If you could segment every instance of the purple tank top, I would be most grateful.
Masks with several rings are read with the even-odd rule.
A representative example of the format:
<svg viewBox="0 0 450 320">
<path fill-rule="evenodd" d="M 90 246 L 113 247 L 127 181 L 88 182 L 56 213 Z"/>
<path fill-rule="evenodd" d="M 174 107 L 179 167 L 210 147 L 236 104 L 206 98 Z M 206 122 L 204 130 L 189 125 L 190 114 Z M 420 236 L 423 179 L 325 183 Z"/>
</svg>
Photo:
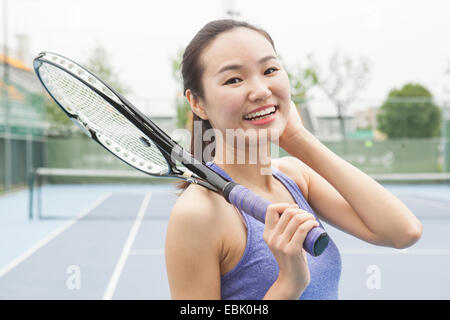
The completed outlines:
<svg viewBox="0 0 450 320">
<path fill-rule="evenodd" d="M 241 212 L 247 226 L 247 239 L 245 251 L 240 260 L 234 268 L 221 277 L 221 298 L 225 300 L 261 300 L 278 277 L 279 266 L 263 238 L 264 224 L 242 211 Z M 318 257 L 311 256 L 306 252 L 310 274 L 310 283 L 299 299 L 305 300 L 321 300 L 338 299 L 338 289 L 341 270 L 341 260 L 339 252 L 331 237 L 329 244 L 325 251 Z M 317 217 L 305 199 L 297 184 L 283 173 L 272 168 L 272 173 L 288 190 L 300 208 L 313 214 Z M 208 162 L 206 165 L 232 182 L 231 177 L 213 162 Z"/>
</svg>

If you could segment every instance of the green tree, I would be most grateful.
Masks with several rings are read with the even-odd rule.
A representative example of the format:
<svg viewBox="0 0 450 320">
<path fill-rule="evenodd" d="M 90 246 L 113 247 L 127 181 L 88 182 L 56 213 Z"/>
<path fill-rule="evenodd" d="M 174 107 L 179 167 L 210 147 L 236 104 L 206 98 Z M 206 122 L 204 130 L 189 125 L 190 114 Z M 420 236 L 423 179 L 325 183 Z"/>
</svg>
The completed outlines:
<svg viewBox="0 0 450 320">
<path fill-rule="evenodd" d="M 432 95 L 429 90 L 419 84 L 408 83 L 400 89 L 394 89 L 390 91 L 387 98 L 381 107 L 377 117 L 378 129 L 390 138 L 414 138 L 437 137 L 440 133 L 440 127 L 441 113 L 439 107 L 434 104 Z"/>
<path fill-rule="evenodd" d="M 318 84 L 318 79 L 316 71 L 312 66 L 303 66 L 299 64 L 291 67 L 284 67 L 287 73 L 290 82 L 291 92 L 291 97 L 294 102 L 297 106 L 301 106 L 302 104 L 306 104 L 309 98 L 308 94 L 310 89 L 311 89 Z"/>
<path fill-rule="evenodd" d="M 47 130 L 47 134 L 52 135 L 57 135 L 70 133 L 73 124 L 63 111 L 56 105 L 55 101 L 50 98 L 50 96 L 46 96 L 44 102 L 45 114 L 45 118 L 48 126 Z"/>
<path fill-rule="evenodd" d="M 314 131 L 313 123 L 311 121 L 309 110 L 307 109 L 308 103 L 312 98 L 310 90 L 318 84 L 318 80 L 317 73 L 311 65 L 306 65 L 302 62 L 291 66 L 284 66 L 288 76 L 290 84 L 291 95 L 291 99 L 294 103 L 297 109 L 297 112 L 302 116 L 303 123 L 308 130 Z M 282 60 L 281 56 L 279 60 Z"/>
<path fill-rule="evenodd" d="M 130 92 L 130 89 L 120 81 L 118 76 L 111 63 L 107 51 L 102 46 L 98 46 L 93 48 L 85 62 L 81 64 L 87 69 L 99 77 L 104 81 L 110 85 L 120 93 L 125 94 Z M 48 134 L 52 135 L 71 134 L 74 132 L 81 135 L 81 131 L 76 130 L 72 122 L 56 104 L 49 96 L 45 100 L 44 104 L 45 106 L 45 116 L 49 127 Z"/>
<path fill-rule="evenodd" d="M 96 75 L 101 79 L 110 85 L 121 94 L 131 93 L 131 89 L 118 79 L 119 77 L 110 61 L 110 58 L 105 48 L 98 46 L 93 48 L 88 58 L 83 66 Z"/>
</svg>

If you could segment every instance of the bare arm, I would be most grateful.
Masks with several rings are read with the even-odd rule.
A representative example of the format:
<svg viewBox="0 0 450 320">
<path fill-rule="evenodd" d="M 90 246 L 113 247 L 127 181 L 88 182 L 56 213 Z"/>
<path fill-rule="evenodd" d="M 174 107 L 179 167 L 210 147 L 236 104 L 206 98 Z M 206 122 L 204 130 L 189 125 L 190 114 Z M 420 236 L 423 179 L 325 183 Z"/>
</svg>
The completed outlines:
<svg viewBox="0 0 450 320">
<path fill-rule="evenodd" d="M 301 161 L 296 160 L 298 165 L 308 172 L 309 179 L 308 186 L 308 200 L 311 205 L 324 220 L 357 237 L 371 243 L 398 248 L 402 248 L 410 246 L 420 238 L 422 231 L 422 224 L 400 200 L 370 177 L 349 163 L 339 157 L 327 148 L 317 139 L 305 129 L 301 128 L 289 141 L 283 141 L 283 148 Z"/>
<path fill-rule="evenodd" d="M 215 211 L 212 210 L 210 202 L 205 199 L 193 201 L 194 199 L 180 198 L 175 205 L 172 211 L 167 231 L 165 250 L 166 266 L 172 299 L 220 299 L 220 261 L 217 236 L 214 230 L 215 223 L 214 218 Z"/>
</svg>

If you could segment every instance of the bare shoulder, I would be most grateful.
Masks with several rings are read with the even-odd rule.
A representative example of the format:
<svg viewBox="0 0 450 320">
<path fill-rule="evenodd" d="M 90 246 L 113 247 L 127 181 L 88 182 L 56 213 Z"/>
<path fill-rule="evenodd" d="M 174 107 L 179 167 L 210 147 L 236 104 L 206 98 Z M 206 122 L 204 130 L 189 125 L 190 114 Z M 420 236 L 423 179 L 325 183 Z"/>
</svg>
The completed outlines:
<svg viewBox="0 0 450 320">
<path fill-rule="evenodd" d="M 206 241 L 210 240 L 214 242 L 218 241 L 217 237 L 213 238 L 214 231 L 218 231 L 221 225 L 222 215 L 218 213 L 226 202 L 221 196 L 200 186 L 191 184 L 182 193 L 176 201 L 172 209 L 170 216 L 167 235 L 167 242 L 176 239 L 180 241 L 185 241 L 186 246 L 190 241 L 194 246 L 199 245 L 203 242 L 202 246 L 204 246 Z"/>
<path fill-rule="evenodd" d="M 187 222 L 191 221 L 198 222 L 202 221 L 207 224 L 211 224 L 218 216 L 216 213 L 217 211 L 217 207 L 225 201 L 221 196 L 201 186 L 191 184 L 184 190 L 176 201 L 172 209 L 170 220 L 180 220 L 183 222 Z"/>
<path fill-rule="evenodd" d="M 286 156 L 281 158 L 276 159 L 272 159 L 272 167 L 280 171 L 285 174 L 290 178 L 298 185 L 306 199 L 308 199 L 308 189 L 310 173 L 311 167 L 310 169 L 307 165 L 297 158 L 290 156 Z"/>
<path fill-rule="evenodd" d="M 166 268 L 171 291 L 172 299 L 220 299 L 220 262 L 222 242 L 221 222 L 223 215 L 217 213 L 222 209 L 218 205 L 221 197 L 200 186 L 191 184 L 179 197 L 172 209 L 166 234 L 165 249 Z"/>
<path fill-rule="evenodd" d="M 181 194 L 176 201 L 171 213 L 188 212 L 205 212 L 208 210 L 201 210 L 206 208 L 213 203 L 212 202 L 211 192 L 205 188 L 194 184 L 190 184 Z"/>
</svg>

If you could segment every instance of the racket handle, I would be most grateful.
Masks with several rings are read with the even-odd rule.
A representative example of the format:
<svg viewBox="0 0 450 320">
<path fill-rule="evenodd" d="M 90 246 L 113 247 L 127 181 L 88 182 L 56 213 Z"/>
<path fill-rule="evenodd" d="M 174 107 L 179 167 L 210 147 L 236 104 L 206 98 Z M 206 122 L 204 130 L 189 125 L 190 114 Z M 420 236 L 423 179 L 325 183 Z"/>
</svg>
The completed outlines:
<svg viewBox="0 0 450 320">
<path fill-rule="evenodd" d="M 267 208 L 271 203 L 263 198 L 257 195 L 248 189 L 240 185 L 233 182 L 230 182 L 226 187 L 224 191 L 225 198 L 238 209 L 243 211 L 265 224 L 265 219 Z M 312 256 L 319 256 L 326 248 L 329 241 L 329 237 L 323 228 L 319 227 L 315 227 L 308 232 L 302 247 Z"/>
</svg>

